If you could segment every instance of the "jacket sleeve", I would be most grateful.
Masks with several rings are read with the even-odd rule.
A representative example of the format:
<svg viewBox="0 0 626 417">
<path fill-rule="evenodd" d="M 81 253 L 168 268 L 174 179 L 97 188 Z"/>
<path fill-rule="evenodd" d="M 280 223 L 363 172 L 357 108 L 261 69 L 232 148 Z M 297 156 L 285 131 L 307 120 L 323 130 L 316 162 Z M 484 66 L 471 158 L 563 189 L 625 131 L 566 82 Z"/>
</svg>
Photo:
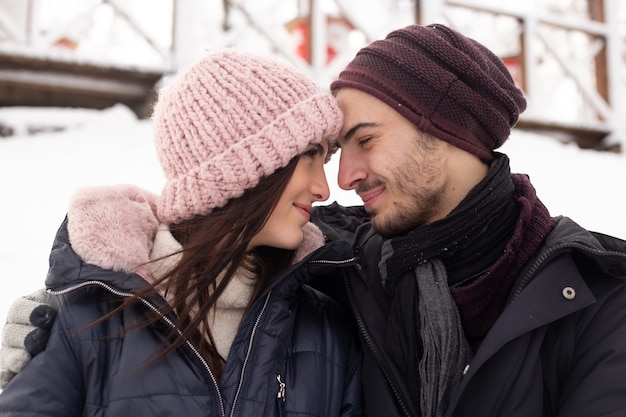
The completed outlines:
<svg viewBox="0 0 626 417">
<path fill-rule="evenodd" d="M 37 355 L 9 382 L 0 395 L 0 415 L 23 416 L 57 416 L 62 415 L 66 417 L 82 416 L 85 398 L 80 367 L 75 355 L 72 343 L 72 335 L 66 330 L 64 325 L 63 314 L 59 313 L 50 331 L 50 337 L 46 349 Z"/>
<path fill-rule="evenodd" d="M 7 384 L 30 360 L 34 356 L 44 349 L 49 337 L 49 331 L 56 315 L 56 309 L 49 305 L 47 301 L 48 296 L 44 288 L 18 298 L 11 305 L 8 312 L 6 322 L 2 331 L 2 344 L 0 348 L 0 389 L 4 388 Z"/>
</svg>

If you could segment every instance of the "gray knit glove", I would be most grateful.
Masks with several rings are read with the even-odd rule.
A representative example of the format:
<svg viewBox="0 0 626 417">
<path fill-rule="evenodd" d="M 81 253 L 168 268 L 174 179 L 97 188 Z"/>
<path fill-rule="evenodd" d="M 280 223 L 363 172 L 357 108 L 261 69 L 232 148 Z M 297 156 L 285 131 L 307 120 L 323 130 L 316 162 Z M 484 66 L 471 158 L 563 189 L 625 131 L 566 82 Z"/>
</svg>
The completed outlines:
<svg viewBox="0 0 626 417">
<path fill-rule="evenodd" d="M 56 316 L 56 310 L 47 303 L 47 293 L 42 289 L 15 300 L 9 309 L 7 316 L 7 320 L 2 333 L 2 345 L 0 349 L 0 389 L 4 388 L 15 375 L 29 362 L 32 357 L 45 349 L 49 336 L 49 331 Z"/>
</svg>

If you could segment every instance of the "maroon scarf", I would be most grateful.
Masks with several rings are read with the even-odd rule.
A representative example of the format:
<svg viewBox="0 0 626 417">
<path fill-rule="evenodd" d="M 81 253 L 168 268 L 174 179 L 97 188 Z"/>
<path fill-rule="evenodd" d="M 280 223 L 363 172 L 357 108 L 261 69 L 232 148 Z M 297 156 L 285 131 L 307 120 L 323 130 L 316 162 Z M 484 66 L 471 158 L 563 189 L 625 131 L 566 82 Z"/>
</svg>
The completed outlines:
<svg viewBox="0 0 626 417">
<path fill-rule="evenodd" d="M 515 189 L 515 199 L 520 209 L 512 236 L 506 244 L 504 252 L 488 270 L 471 283 L 452 288 L 451 292 L 459 311 L 466 337 L 473 351 L 476 350 L 503 310 L 510 291 L 518 275 L 553 227 L 554 223 L 547 209 L 536 196 L 535 190 L 526 175 L 516 174 L 511 176 Z"/>
</svg>

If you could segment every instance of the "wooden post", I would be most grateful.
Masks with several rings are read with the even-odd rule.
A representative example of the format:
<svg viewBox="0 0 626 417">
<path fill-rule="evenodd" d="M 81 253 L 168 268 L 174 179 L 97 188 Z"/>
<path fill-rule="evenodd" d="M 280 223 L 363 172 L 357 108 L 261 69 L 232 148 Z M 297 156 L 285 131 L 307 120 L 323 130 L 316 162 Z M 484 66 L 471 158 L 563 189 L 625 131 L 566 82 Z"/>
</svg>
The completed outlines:
<svg viewBox="0 0 626 417">
<path fill-rule="evenodd" d="M 307 15 L 308 22 L 307 27 L 308 42 L 307 55 L 306 59 L 309 64 L 313 65 L 313 48 L 316 47 L 314 36 L 314 26 L 313 15 L 314 11 L 313 10 L 315 6 L 314 3 L 317 0 L 309 0 Z"/>
<path fill-rule="evenodd" d="M 518 40 L 520 47 L 519 52 L 517 58 L 520 70 L 519 86 L 524 92 L 528 92 L 526 89 L 527 85 L 526 56 L 526 37 L 524 32 L 526 28 L 524 24 L 521 20 L 518 20 L 518 23 L 522 29 L 519 35 Z"/>
<path fill-rule="evenodd" d="M 607 59 L 607 40 L 604 36 L 602 40 L 604 44 L 602 48 L 596 56 L 595 59 L 595 68 L 596 88 L 599 94 L 609 103 L 610 103 Z M 599 22 L 605 22 L 604 0 L 587 0 L 590 19 Z"/>
<path fill-rule="evenodd" d="M 414 19 L 416 24 L 420 25 L 422 24 L 421 17 L 421 0 L 415 0 L 415 6 L 414 15 Z"/>
</svg>

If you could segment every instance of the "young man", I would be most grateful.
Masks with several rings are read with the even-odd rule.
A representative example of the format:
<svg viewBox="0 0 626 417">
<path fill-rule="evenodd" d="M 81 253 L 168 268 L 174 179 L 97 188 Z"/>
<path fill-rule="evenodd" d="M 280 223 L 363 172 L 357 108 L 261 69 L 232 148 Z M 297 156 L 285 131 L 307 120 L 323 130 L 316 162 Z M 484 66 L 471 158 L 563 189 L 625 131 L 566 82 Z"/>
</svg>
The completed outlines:
<svg viewBox="0 0 626 417">
<path fill-rule="evenodd" d="M 345 298 L 358 326 L 366 355 L 363 377 L 368 416 L 626 416 L 626 287 L 626 241 L 591 233 L 564 217 L 552 218 L 525 175 L 511 174 L 507 155 L 493 151 L 504 143 L 527 103 L 500 59 L 482 45 L 442 25 L 402 28 L 362 49 L 330 87 L 344 112 L 338 180 L 340 187 L 357 191 L 365 207 L 320 206 L 313 217 L 329 238 L 352 238 L 361 273 L 345 280 Z"/>
<path fill-rule="evenodd" d="M 511 174 L 507 156 L 494 150 L 505 142 L 527 103 L 498 57 L 478 43 L 442 25 L 413 26 L 391 32 L 386 38 L 364 47 L 331 86 L 344 113 L 338 183 L 345 189 L 354 189 L 363 199 L 364 207 L 341 207 L 335 204 L 314 209 L 313 218 L 329 239 L 351 239 L 361 270 L 326 291 L 342 301 L 352 313 L 365 350 L 363 377 L 367 416 L 533 416 L 593 417 L 626 415 L 626 291 L 626 242 L 584 230 L 567 217 L 552 218 L 525 175 Z"/>
</svg>

